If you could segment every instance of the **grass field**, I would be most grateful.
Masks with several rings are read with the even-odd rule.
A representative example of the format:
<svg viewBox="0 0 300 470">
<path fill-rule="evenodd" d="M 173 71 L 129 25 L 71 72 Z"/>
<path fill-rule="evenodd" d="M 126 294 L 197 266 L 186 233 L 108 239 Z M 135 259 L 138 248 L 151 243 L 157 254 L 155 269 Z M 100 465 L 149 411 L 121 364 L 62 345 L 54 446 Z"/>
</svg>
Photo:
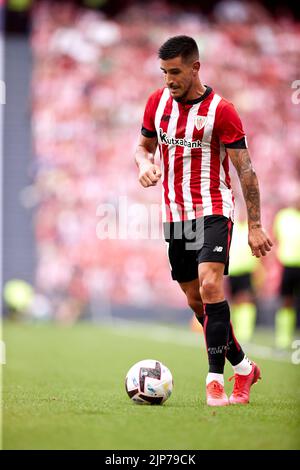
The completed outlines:
<svg viewBox="0 0 300 470">
<path fill-rule="evenodd" d="M 4 367 L 3 410 L 3 449 L 12 449 L 187 449 L 300 449 L 300 367 L 285 361 L 256 358 L 262 369 L 263 379 L 252 389 L 251 402 L 248 406 L 232 406 L 224 408 L 208 408 L 205 403 L 206 352 L 200 344 L 202 340 L 199 334 L 177 329 L 171 330 L 148 326 L 101 327 L 88 324 L 79 324 L 73 327 L 59 327 L 44 325 L 4 324 L 7 363 Z M 136 362 L 148 358 L 159 359 L 171 369 L 174 379 L 174 391 L 169 401 L 162 406 L 139 406 L 129 401 L 124 388 L 124 378 L 128 369 Z M 229 394 L 233 383 L 226 380 L 226 389 Z M 231 367 L 226 366 L 226 379 L 232 374 Z"/>
</svg>

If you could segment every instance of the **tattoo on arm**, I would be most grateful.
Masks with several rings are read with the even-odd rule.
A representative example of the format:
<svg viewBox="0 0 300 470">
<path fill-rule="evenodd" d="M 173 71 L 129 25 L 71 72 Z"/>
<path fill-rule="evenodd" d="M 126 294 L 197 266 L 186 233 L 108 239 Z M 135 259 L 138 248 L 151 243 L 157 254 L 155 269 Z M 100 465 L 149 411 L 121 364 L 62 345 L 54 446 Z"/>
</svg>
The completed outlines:
<svg viewBox="0 0 300 470">
<path fill-rule="evenodd" d="M 248 150 L 246 149 L 227 149 L 232 162 L 235 167 L 239 177 L 248 212 L 248 221 L 251 228 L 256 228 L 261 227 L 260 218 L 260 198 L 259 187 L 257 177 L 254 169 L 253 169 Z"/>
</svg>

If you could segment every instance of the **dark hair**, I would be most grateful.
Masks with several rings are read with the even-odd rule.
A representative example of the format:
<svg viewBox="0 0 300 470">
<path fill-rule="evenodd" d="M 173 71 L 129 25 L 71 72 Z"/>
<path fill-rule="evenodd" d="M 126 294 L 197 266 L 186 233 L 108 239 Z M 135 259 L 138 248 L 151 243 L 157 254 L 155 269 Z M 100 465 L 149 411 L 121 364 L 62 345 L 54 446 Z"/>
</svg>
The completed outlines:
<svg viewBox="0 0 300 470">
<path fill-rule="evenodd" d="M 193 38 L 183 35 L 171 37 L 160 47 L 158 53 L 158 57 L 163 60 L 168 60 L 180 56 L 184 61 L 188 61 L 192 59 L 196 60 L 199 59 L 199 52 L 198 47 L 196 42 Z"/>
</svg>

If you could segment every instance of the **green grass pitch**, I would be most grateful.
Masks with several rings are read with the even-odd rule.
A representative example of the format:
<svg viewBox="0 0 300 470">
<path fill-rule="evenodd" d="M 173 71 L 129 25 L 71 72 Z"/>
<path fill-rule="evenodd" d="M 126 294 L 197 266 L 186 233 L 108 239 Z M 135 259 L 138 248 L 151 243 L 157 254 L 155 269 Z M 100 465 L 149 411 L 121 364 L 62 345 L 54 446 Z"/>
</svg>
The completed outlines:
<svg viewBox="0 0 300 470">
<path fill-rule="evenodd" d="M 266 359 L 256 359 L 262 370 L 263 380 L 252 388 L 251 403 L 246 406 L 231 406 L 223 408 L 210 408 L 205 405 L 205 380 L 207 369 L 206 352 L 200 345 L 200 335 L 178 328 L 173 331 L 147 326 L 105 327 L 82 323 L 72 327 L 56 327 L 52 325 L 4 324 L 4 340 L 6 344 L 6 364 L 3 368 L 3 449 L 158 449 L 200 449 L 300 449 L 300 393 L 300 367 L 288 361 L 282 362 Z M 130 401 L 125 391 L 124 380 L 127 371 L 135 362 L 149 358 L 158 359 L 167 365 L 173 373 L 174 389 L 171 397 L 163 406 L 139 406 Z M 225 373 L 226 390 L 229 394 L 233 384 L 227 380 L 232 373 L 231 367 L 227 365 Z"/>
</svg>

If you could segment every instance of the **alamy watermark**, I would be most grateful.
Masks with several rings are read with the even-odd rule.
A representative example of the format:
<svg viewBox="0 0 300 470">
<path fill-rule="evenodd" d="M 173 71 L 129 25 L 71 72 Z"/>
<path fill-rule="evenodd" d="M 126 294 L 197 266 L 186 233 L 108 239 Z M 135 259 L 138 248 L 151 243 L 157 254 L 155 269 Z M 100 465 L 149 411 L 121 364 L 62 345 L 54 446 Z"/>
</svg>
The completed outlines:
<svg viewBox="0 0 300 470">
<path fill-rule="evenodd" d="M 144 240 L 149 239 L 155 240 L 161 238 L 160 207 L 158 204 L 145 205 L 140 203 L 130 203 L 129 199 L 125 196 L 120 196 L 116 204 L 111 204 L 107 203 L 98 205 L 96 214 L 99 219 L 96 228 L 96 234 L 98 239 L 103 240 L 107 239 L 134 240 L 140 239 Z"/>
<path fill-rule="evenodd" d="M 295 339 L 297 340 L 294 340 L 291 346 L 293 347 L 291 348 L 295 350 L 292 354 L 291 358 L 291 362 L 295 365 L 299 365 L 300 363 L 300 339 Z"/>
<path fill-rule="evenodd" d="M 291 85 L 291 89 L 292 88 L 296 90 L 292 93 L 291 99 L 292 103 L 298 105 L 296 104 L 300 104 L 300 80 L 294 80 Z"/>
<path fill-rule="evenodd" d="M 204 217 L 192 218 L 187 221 L 187 211 L 176 207 L 176 210 L 166 209 L 165 216 L 165 220 L 162 225 L 160 216 L 161 210 L 160 204 L 152 204 L 148 205 L 139 203 L 133 203 L 125 196 L 120 196 L 116 204 L 111 204 L 107 203 L 98 205 L 96 213 L 98 220 L 96 227 L 96 235 L 99 240 L 158 240 L 163 238 L 167 241 L 177 239 L 185 241 L 185 250 L 198 250 L 203 246 L 204 238 Z M 201 213 L 202 207 L 192 208 L 192 215 Z"/>
</svg>

